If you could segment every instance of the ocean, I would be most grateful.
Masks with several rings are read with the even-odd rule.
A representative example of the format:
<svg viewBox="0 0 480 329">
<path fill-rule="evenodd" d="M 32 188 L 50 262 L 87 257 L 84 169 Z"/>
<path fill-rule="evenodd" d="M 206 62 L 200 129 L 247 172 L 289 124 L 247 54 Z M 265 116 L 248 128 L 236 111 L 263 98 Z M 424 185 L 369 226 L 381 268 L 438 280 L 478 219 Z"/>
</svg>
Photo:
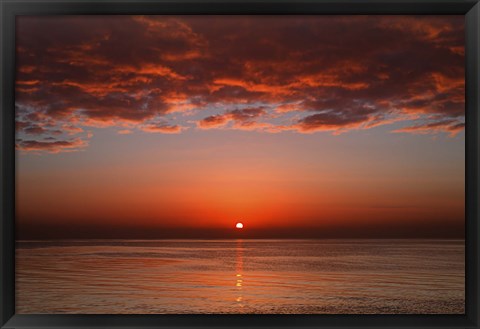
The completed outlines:
<svg viewBox="0 0 480 329">
<path fill-rule="evenodd" d="M 27 314 L 53 313 L 60 314 L 247 314 L 465 314 L 465 248 L 463 240 L 420 240 L 414 239 L 382 240 L 256 240 L 245 239 L 241 240 L 87 240 L 65 241 L 16 241 L 16 313 Z"/>
</svg>

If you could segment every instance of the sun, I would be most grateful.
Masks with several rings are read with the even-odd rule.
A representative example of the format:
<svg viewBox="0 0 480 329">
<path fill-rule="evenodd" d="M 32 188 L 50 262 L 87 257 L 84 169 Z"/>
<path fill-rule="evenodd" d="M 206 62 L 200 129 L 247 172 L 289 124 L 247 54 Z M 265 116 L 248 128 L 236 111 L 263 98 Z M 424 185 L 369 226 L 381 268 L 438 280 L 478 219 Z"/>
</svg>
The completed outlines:
<svg viewBox="0 0 480 329">
<path fill-rule="evenodd" d="M 243 223 L 239 222 L 236 224 L 236 228 L 239 229 L 243 229 Z"/>
</svg>

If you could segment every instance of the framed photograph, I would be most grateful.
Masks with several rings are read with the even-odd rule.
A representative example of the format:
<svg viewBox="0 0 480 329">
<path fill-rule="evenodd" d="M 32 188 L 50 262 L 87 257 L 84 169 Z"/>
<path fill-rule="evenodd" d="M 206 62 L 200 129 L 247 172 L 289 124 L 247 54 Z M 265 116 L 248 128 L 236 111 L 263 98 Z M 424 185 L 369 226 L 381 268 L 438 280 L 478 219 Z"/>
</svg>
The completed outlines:
<svg viewBox="0 0 480 329">
<path fill-rule="evenodd" d="M 1 277 L 0 328 L 211 328 L 302 328 L 394 327 L 399 328 L 479 328 L 478 284 L 479 58 L 480 6 L 477 1 L 377 1 L 373 0 L 237 2 L 219 1 L 20 1 L 2 0 L 1 5 Z"/>
</svg>

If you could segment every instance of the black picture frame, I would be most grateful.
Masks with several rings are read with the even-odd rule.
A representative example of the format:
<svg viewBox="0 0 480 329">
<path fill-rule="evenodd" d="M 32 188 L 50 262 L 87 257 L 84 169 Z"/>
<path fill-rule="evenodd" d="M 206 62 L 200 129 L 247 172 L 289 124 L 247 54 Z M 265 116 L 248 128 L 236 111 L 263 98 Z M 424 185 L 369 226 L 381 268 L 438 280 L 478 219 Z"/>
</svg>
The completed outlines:
<svg viewBox="0 0 480 329">
<path fill-rule="evenodd" d="M 1 88 L 0 92 L 1 106 L 0 163 L 1 180 L 0 199 L 0 232 L 1 236 L 0 251 L 1 262 L 0 281 L 0 328 L 200 328 L 296 328 L 307 327 L 340 328 L 377 327 L 394 328 L 479 328 L 479 304 L 480 288 L 478 282 L 480 257 L 478 240 L 479 236 L 479 173 L 480 169 L 479 134 L 480 121 L 478 113 L 480 106 L 479 82 L 480 28 L 480 5 L 477 0 L 274 0 L 232 0 L 95 0 L 0 0 L 1 42 Z M 15 314 L 15 173 L 14 85 L 15 71 L 15 18 L 19 15 L 48 15 L 90 14 L 304 14 L 465 14 L 466 26 L 466 178 L 466 311 L 464 315 L 21 315 Z"/>
</svg>

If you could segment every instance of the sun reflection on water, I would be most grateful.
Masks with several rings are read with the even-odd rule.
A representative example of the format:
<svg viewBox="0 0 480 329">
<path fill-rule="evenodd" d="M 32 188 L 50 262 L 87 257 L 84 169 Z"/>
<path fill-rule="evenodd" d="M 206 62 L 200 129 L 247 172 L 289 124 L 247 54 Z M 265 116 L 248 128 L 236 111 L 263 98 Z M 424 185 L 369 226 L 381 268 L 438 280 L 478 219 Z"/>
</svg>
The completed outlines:
<svg viewBox="0 0 480 329">
<path fill-rule="evenodd" d="M 237 240 L 236 249 L 236 288 L 237 292 L 236 293 L 237 297 L 236 298 L 236 302 L 238 303 L 239 307 L 243 308 L 244 307 L 243 298 L 243 286 L 244 282 L 243 271 L 243 242 L 242 238 Z"/>
</svg>

